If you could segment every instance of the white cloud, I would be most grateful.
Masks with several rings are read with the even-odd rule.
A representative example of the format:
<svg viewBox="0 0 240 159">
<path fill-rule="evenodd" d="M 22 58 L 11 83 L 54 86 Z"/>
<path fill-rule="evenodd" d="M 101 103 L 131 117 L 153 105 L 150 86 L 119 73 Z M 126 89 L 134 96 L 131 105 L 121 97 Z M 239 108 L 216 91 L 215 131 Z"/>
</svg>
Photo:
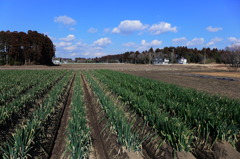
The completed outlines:
<svg viewBox="0 0 240 159">
<path fill-rule="evenodd" d="M 57 38 L 47 35 L 52 41 L 55 41 L 56 39 Z"/>
<path fill-rule="evenodd" d="M 77 23 L 76 20 L 75 20 L 72 18 L 65 15 L 63 16 L 61 16 L 55 17 L 54 22 L 59 23 L 61 23 L 65 25 L 75 25 Z"/>
<path fill-rule="evenodd" d="M 213 28 L 212 26 L 208 26 L 206 29 L 207 31 L 212 32 L 217 32 L 221 30 L 223 30 L 223 28 L 219 27 L 217 27 Z"/>
<path fill-rule="evenodd" d="M 130 34 L 136 31 L 140 31 L 145 29 L 149 26 L 147 25 L 142 24 L 142 22 L 138 20 L 125 20 L 121 22 L 120 23 L 120 24 L 112 30 L 112 33 L 119 33 L 126 34 Z"/>
<path fill-rule="evenodd" d="M 150 42 L 145 41 L 147 40 L 142 40 L 140 45 L 137 49 L 137 50 L 142 51 L 147 50 L 152 47 L 159 47 L 162 43 L 162 41 L 157 40 L 153 40 Z"/>
<path fill-rule="evenodd" d="M 98 32 L 98 29 L 94 28 L 89 28 L 88 31 L 89 33 L 93 33 L 93 34 Z"/>
<path fill-rule="evenodd" d="M 153 24 L 148 30 L 149 32 L 155 35 L 158 35 L 165 32 L 177 32 L 177 27 L 175 26 L 176 27 L 171 27 L 171 24 L 170 23 L 162 22 L 158 23 L 160 24 Z"/>
<path fill-rule="evenodd" d="M 71 53 L 70 55 L 71 57 L 75 57 L 81 55 L 78 53 Z"/>
<path fill-rule="evenodd" d="M 80 46 L 83 47 L 88 45 L 81 42 L 77 42 L 76 45 L 78 46 Z"/>
<path fill-rule="evenodd" d="M 239 39 L 235 37 L 230 37 L 229 36 L 228 40 L 233 43 L 227 47 L 231 48 L 229 49 L 237 50 L 235 49 L 240 50 L 240 39 Z"/>
<path fill-rule="evenodd" d="M 154 40 L 149 43 L 146 42 L 146 40 L 142 40 L 141 43 L 142 47 L 143 46 L 155 47 L 158 46 L 162 44 L 162 41 Z"/>
<path fill-rule="evenodd" d="M 218 42 L 222 41 L 224 39 L 220 38 L 216 37 L 217 38 L 210 39 L 212 40 L 205 45 L 208 46 L 214 45 Z"/>
<path fill-rule="evenodd" d="M 234 43 L 229 46 L 227 46 L 231 49 L 236 50 L 240 50 L 240 42 L 236 42 L 238 43 Z"/>
<path fill-rule="evenodd" d="M 178 38 L 172 39 L 172 43 L 175 45 L 177 45 L 185 43 L 187 40 L 187 38 L 185 37 L 180 37 L 182 38 Z"/>
<path fill-rule="evenodd" d="M 57 47 L 64 47 L 69 46 L 73 43 L 69 42 L 57 42 L 53 44 Z"/>
<path fill-rule="evenodd" d="M 101 52 L 97 52 L 92 55 L 97 56 L 103 56 L 107 54 Z"/>
<path fill-rule="evenodd" d="M 238 42 L 236 43 L 240 42 L 240 39 L 239 39 L 235 37 L 230 37 L 227 39 L 231 42 Z"/>
<path fill-rule="evenodd" d="M 202 45 L 204 42 L 204 38 L 195 38 L 190 41 L 188 41 L 186 45 L 189 46 L 195 46 Z"/>
<path fill-rule="evenodd" d="M 111 31 L 111 29 L 109 28 L 105 28 L 103 32 L 106 33 L 112 32 Z"/>
<path fill-rule="evenodd" d="M 127 42 L 129 43 L 124 43 L 123 46 L 128 47 L 136 47 L 136 43 L 132 42 Z"/>
<path fill-rule="evenodd" d="M 105 38 L 101 38 L 93 42 L 93 46 L 105 47 L 106 46 L 112 43 L 111 39 L 106 37 Z"/>
<path fill-rule="evenodd" d="M 76 45 L 72 45 L 70 46 L 64 47 L 64 50 L 71 51 L 77 50 L 78 49 Z"/>
<path fill-rule="evenodd" d="M 75 40 L 75 36 L 73 34 L 69 34 L 67 37 L 61 38 L 60 39 L 60 40 L 67 41 L 71 41 Z"/>
</svg>

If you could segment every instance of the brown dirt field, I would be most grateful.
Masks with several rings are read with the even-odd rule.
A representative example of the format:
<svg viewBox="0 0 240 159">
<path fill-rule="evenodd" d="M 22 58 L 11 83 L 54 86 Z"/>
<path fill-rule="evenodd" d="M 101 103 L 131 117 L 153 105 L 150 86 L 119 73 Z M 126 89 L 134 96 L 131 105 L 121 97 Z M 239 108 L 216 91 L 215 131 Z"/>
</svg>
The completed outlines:
<svg viewBox="0 0 240 159">
<path fill-rule="evenodd" d="M 179 64 L 167 65 L 159 65 L 139 64 L 127 64 L 117 63 L 113 64 L 109 63 L 101 63 L 97 64 L 64 64 L 57 66 L 53 66 L 35 65 L 11 66 L 8 65 L 0 66 L 0 70 L 23 70 L 50 69 L 70 69 L 77 70 L 102 69 L 122 70 L 135 71 L 170 71 L 175 70 L 175 71 L 179 70 L 184 71 L 188 71 L 193 70 L 191 71 L 208 70 L 215 70 L 232 71 L 236 71 L 240 72 L 240 68 L 237 69 L 226 66 L 223 64 L 204 64 L 206 65 L 200 64 L 191 64 L 183 65 Z"/>
<path fill-rule="evenodd" d="M 136 75 L 158 80 L 168 83 L 179 85 L 179 86 L 184 87 L 196 89 L 200 91 L 206 92 L 212 94 L 224 96 L 231 98 L 240 99 L 240 93 L 239 95 L 240 85 L 240 81 L 228 81 L 216 79 L 203 78 L 187 76 L 186 76 L 182 74 L 186 72 L 159 72 L 147 71 L 149 72 L 137 71 L 134 72 L 130 71 L 125 71 L 126 73 L 130 73 Z"/>
<path fill-rule="evenodd" d="M 206 75 L 212 76 L 223 77 L 227 77 L 236 78 L 240 78 L 240 72 L 194 72 L 191 74 Z"/>
<path fill-rule="evenodd" d="M 216 77 L 231 77 L 235 78 L 240 79 L 240 68 L 232 68 L 227 65 L 221 64 L 192 64 L 182 65 L 178 64 L 170 65 L 165 65 L 131 64 L 123 64 L 118 64 L 63 64 L 59 66 L 46 66 L 40 65 L 24 66 L 26 65 L 20 66 L 0 66 L 0 70 L 14 70 L 18 69 L 22 70 L 22 69 L 26 70 L 31 69 L 29 70 L 42 69 L 64 69 L 79 70 L 102 69 L 108 69 L 120 71 L 158 80 L 169 83 L 175 84 L 181 86 L 195 89 L 213 94 L 219 94 L 223 96 L 226 96 L 231 98 L 240 99 L 240 93 L 238 93 L 240 89 L 240 81 L 227 81 L 216 79 L 201 78 L 197 77 L 186 76 L 186 74 L 192 74 L 194 73 L 208 75 Z"/>
</svg>

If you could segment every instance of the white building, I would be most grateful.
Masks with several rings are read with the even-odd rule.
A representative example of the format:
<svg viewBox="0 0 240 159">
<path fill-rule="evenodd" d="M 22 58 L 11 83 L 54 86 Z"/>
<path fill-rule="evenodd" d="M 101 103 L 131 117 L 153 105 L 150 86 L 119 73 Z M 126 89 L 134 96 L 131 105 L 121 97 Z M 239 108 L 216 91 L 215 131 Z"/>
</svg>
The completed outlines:
<svg viewBox="0 0 240 159">
<path fill-rule="evenodd" d="M 182 57 L 178 59 L 178 64 L 187 64 L 187 59 L 186 59 Z"/>
<path fill-rule="evenodd" d="M 168 64 L 169 64 L 169 59 L 163 58 L 154 58 L 153 61 L 154 66 L 155 65 Z"/>
</svg>

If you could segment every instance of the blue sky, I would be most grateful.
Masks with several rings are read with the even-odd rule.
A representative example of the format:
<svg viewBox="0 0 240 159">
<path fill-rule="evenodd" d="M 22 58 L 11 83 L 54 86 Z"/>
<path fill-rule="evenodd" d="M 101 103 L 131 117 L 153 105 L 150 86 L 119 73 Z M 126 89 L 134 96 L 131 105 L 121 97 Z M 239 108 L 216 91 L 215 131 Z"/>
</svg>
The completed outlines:
<svg viewBox="0 0 240 159">
<path fill-rule="evenodd" d="M 100 1 L 94 0 L 85 1 L 77 0 L 69 0 L 65 1 L 55 0 L 40 0 L 36 1 L 30 0 L 0 0 L 0 30 L 21 31 L 35 30 L 41 33 L 47 34 L 52 40 L 56 46 L 56 57 L 68 57 L 72 58 L 79 57 L 93 57 L 139 50 L 140 51 L 147 50 L 151 47 L 156 48 L 162 48 L 166 46 L 186 46 L 190 48 L 201 48 L 206 47 L 223 49 L 227 46 L 232 47 L 240 46 L 240 0 L 170 0 L 166 1 L 156 0 L 114 0 L 116 1 L 104 0 Z"/>
</svg>

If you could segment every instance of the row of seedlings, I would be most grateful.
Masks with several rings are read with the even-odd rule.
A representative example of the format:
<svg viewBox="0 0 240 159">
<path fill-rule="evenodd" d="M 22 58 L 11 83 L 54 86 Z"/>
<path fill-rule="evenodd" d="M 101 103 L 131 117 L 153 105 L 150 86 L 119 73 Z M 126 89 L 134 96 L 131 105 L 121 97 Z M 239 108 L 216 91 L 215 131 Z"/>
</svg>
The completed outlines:
<svg viewBox="0 0 240 159">
<path fill-rule="evenodd" d="M 116 73 L 120 76 L 126 78 L 126 80 L 131 80 L 132 84 L 128 83 L 126 87 L 130 88 L 143 96 L 146 96 L 149 101 L 153 103 L 158 103 L 160 107 L 174 115 L 182 118 L 184 122 L 189 122 L 195 130 L 195 139 L 196 141 L 195 146 L 201 149 L 210 148 L 217 140 L 224 141 L 228 141 L 234 145 L 237 141 L 236 137 L 239 132 L 240 124 L 239 126 L 240 120 L 239 116 L 240 108 L 240 104 L 239 100 L 235 100 L 226 98 L 219 96 L 214 96 L 191 89 L 180 88 L 180 87 L 174 85 L 162 83 L 158 81 L 122 74 Z M 141 88 L 133 85 L 141 84 Z"/>
<path fill-rule="evenodd" d="M 183 151 L 187 152 L 191 150 L 191 146 L 193 139 L 192 131 L 187 124 L 182 121 L 181 118 L 172 116 L 169 112 L 167 112 L 163 109 L 159 109 L 158 104 L 149 102 L 145 96 L 141 96 L 138 92 L 131 91 L 130 87 L 126 87 L 125 84 L 132 82 L 128 81 L 118 75 L 111 75 L 111 72 L 105 71 L 101 72 L 101 71 L 96 71 L 96 76 L 99 80 L 107 85 L 111 91 L 115 93 L 124 102 L 131 106 L 134 111 L 145 120 L 152 126 L 158 130 L 159 135 L 169 143 L 175 150 L 179 151 Z M 139 84 L 134 87 L 141 87 L 141 84 Z M 106 76 L 107 72 L 109 76 Z"/>
<path fill-rule="evenodd" d="M 73 93 L 71 107 L 70 118 L 68 122 L 67 135 L 67 144 L 66 155 L 69 155 L 69 158 L 73 159 L 88 158 L 91 144 L 90 129 L 87 124 L 86 114 L 86 110 L 84 102 L 84 97 L 82 83 L 79 72 L 77 72 L 76 77 L 74 83 Z"/>
<path fill-rule="evenodd" d="M 22 83 L 24 81 L 26 81 L 24 79 L 28 73 L 26 72 L 30 72 L 25 70 L 18 71 L 20 70 L 0 70 L 0 93 L 2 93 L 6 91 L 7 90 L 11 89 L 15 86 Z M 34 74 L 34 71 L 30 71 L 31 72 Z"/>
<path fill-rule="evenodd" d="M 59 71 L 55 72 L 51 71 L 44 71 L 40 70 L 42 71 L 29 72 L 25 72 L 19 71 L 17 75 L 16 73 L 14 78 L 14 76 L 10 77 L 16 79 L 19 73 L 25 77 L 20 80 L 21 81 L 12 81 L 8 79 L 10 78 L 6 78 L 7 83 L 4 85 L 6 85 L 10 82 L 15 85 L 8 89 L 5 89 L 0 95 L 0 106 L 3 105 L 5 105 L 12 101 L 13 99 L 22 95 L 38 84 L 42 81 L 46 80 L 52 76 L 56 75 L 56 74 L 60 73 Z"/>
<path fill-rule="evenodd" d="M 140 139 L 139 140 L 138 133 L 134 130 L 133 121 L 128 121 L 128 119 L 125 115 L 125 112 L 108 96 L 107 96 L 105 92 L 93 78 L 90 74 L 89 72 L 85 72 L 85 75 L 93 91 L 98 98 L 100 102 L 100 104 L 106 115 L 109 120 L 109 126 L 111 126 L 117 135 L 119 144 L 126 147 L 128 151 L 141 151 L 141 143 L 144 141 Z"/>
<path fill-rule="evenodd" d="M 40 141 L 36 140 L 40 137 L 38 136 L 43 136 L 42 134 L 45 128 L 43 127 L 48 123 L 46 123 L 51 116 L 56 110 L 57 105 L 59 102 L 63 97 L 62 96 L 65 92 L 68 85 L 71 78 L 72 80 L 72 72 L 68 72 L 67 75 L 62 78 L 50 91 L 47 96 L 37 110 L 34 111 L 31 117 L 32 118 L 27 119 L 26 123 L 17 128 L 12 136 L 0 149 L 3 153 L 1 157 L 5 159 L 14 158 L 29 158 L 34 157 L 31 155 L 31 151 Z"/>
<path fill-rule="evenodd" d="M 30 104 L 34 103 L 36 99 L 37 99 L 40 97 L 52 87 L 57 81 L 63 77 L 66 72 L 65 71 L 60 74 L 54 74 L 49 78 L 39 83 L 34 87 L 27 92 L 21 96 L 16 97 L 14 100 L 6 105 L 1 106 L 0 109 L 0 126 L 8 123 L 7 121 L 12 119 L 13 117 L 16 113 L 20 113 L 24 114 L 25 109 L 24 108 Z"/>
<path fill-rule="evenodd" d="M 149 125 L 149 123 L 137 115 L 136 112 L 131 109 L 130 106 L 120 100 L 120 96 L 116 96 L 115 93 L 108 89 L 108 88 L 107 84 L 100 82 L 96 76 L 96 72 L 92 71 L 91 70 L 91 75 L 103 89 L 104 91 L 105 89 L 105 94 L 109 96 L 119 107 L 119 109 L 122 109 L 125 113 L 129 121 L 133 121 L 132 122 L 134 126 L 134 132 L 138 132 L 138 137 L 142 142 L 142 146 L 144 149 L 142 152 L 145 157 L 148 156 L 150 158 L 166 158 L 169 156 L 173 156 L 174 154 L 173 150 L 170 146 L 166 144 L 164 140 L 157 134 L 157 130 Z M 162 153 L 162 151 L 164 151 L 167 153 Z"/>
</svg>

